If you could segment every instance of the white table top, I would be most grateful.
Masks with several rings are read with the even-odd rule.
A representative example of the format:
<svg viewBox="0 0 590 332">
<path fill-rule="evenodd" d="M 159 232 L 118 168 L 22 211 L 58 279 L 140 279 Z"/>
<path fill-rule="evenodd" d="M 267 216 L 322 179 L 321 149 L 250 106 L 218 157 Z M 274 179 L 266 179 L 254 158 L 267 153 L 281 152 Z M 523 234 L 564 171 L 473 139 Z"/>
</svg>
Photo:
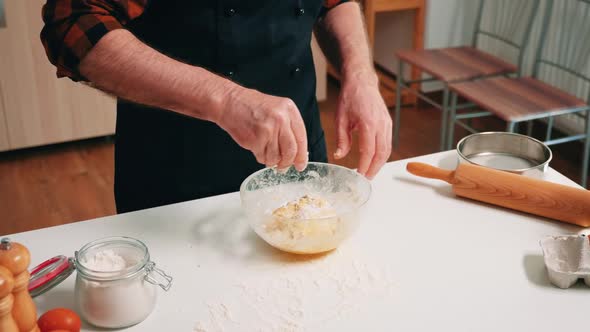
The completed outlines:
<svg viewBox="0 0 590 332">
<path fill-rule="evenodd" d="M 71 255 L 85 243 L 106 236 L 122 235 L 138 238 L 149 246 L 153 261 L 174 277 L 174 285 L 168 293 L 161 291 L 156 308 L 149 319 L 127 330 L 134 331 L 536 331 L 576 331 L 586 327 L 590 300 L 590 287 L 579 284 L 567 290 L 557 289 L 548 282 L 538 242 L 546 235 L 581 233 L 589 230 L 454 197 L 448 184 L 438 181 L 414 177 L 405 171 L 406 160 L 388 163 L 373 182 L 373 195 L 367 206 L 357 233 L 337 250 L 319 258 L 308 260 L 282 253 L 268 246 L 249 229 L 241 212 L 239 194 L 235 193 L 83 222 L 10 235 L 13 240 L 25 244 L 31 251 L 34 265 L 52 256 L 62 254 Z M 40 312 L 58 306 L 73 307 L 74 275 L 36 301 Z M 455 151 L 450 151 L 411 159 L 448 168 L 456 166 Z M 550 168 L 546 175 L 547 180 L 576 186 L 573 182 Z"/>
</svg>

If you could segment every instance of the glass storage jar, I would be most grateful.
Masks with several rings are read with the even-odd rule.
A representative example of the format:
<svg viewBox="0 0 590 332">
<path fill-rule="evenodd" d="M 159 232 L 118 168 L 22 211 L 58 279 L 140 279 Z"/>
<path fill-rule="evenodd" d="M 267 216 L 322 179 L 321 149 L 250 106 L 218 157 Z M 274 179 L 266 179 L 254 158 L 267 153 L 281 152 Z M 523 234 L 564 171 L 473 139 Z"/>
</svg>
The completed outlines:
<svg viewBox="0 0 590 332">
<path fill-rule="evenodd" d="M 139 240 L 127 237 L 108 237 L 88 243 L 75 253 L 75 258 L 57 257 L 42 264 L 33 270 L 29 289 L 32 296 L 37 296 L 55 286 L 75 270 L 77 270 L 74 295 L 78 312 L 85 321 L 97 327 L 110 328 L 121 328 L 137 324 L 149 316 L 154 308 L 157 297 L 156 285 L 167 291 L 171 286 L 173 279 L 160 269 L 156 268 L 155 263 L 151 261 L 149 251 L 146 245 Z M 112 265 L 106 269 L 98 269 L 96 263 L 97 256 L 109 263 L 109 258 L 123 259 L 125 263 L 123 268 L 114 269 Z"/>
</svg>

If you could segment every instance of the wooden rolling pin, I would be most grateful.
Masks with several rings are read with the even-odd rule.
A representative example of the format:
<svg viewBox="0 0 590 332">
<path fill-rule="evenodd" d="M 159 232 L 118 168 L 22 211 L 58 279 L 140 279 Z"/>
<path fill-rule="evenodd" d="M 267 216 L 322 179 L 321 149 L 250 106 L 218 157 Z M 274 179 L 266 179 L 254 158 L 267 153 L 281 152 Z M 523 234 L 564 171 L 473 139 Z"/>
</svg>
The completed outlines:
<svg viewBox="0 0 590 332">
<path fill-rule="evenodd" d="M 459 196 L 541 216 L 585 227 L 590 227 L 590 191 L 531 178 L 525 176 L 469 164 L 460 164 L 455 171 L 441 169 L 427 164 L 412 162 L 407 164 L 407 171 L 418 176 L 446 181 L 452 185 L 454 193 Z"/>
</svg>

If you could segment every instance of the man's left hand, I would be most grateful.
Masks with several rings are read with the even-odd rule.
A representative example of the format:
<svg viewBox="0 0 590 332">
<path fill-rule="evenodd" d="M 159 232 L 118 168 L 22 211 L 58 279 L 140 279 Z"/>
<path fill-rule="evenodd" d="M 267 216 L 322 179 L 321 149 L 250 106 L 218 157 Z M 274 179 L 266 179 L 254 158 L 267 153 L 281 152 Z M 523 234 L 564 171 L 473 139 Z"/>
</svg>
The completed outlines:
<svg viewBox="0 0 590 332">
<path fill-rule="evenodd" d="M 358 172 L 370 179 L 374 177 L 390 157 L 392 145 L 392 119 L 378 88 L 377 80 L 364 80 L 363 79 L 343 81 L 336 114 L 337 142 L 337 149 L 334 155 L 335 159 L 341 159 L 350 152 L 352 140 L 352 132 L 356 130 L 359 134 L 359 150 L 360 154 Z"/>
</svg>

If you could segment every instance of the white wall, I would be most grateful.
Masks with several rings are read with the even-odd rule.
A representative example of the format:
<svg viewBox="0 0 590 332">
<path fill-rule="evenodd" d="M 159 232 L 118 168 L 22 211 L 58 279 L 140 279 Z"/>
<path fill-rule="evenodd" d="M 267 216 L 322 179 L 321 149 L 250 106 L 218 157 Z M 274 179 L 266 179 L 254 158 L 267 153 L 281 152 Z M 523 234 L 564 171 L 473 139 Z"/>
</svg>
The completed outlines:
<svg viewBox="0 0 590 332">
<path fill-rule="evenodd" d="M 458 46 L 470 44 L 472 39 L 478 5 L 479 1 L 473 0 L 429 0 L 427 3 L 427 9 L 425 36 L 425 48 L 436 48 L 452 46 Z"/>
</svg>

